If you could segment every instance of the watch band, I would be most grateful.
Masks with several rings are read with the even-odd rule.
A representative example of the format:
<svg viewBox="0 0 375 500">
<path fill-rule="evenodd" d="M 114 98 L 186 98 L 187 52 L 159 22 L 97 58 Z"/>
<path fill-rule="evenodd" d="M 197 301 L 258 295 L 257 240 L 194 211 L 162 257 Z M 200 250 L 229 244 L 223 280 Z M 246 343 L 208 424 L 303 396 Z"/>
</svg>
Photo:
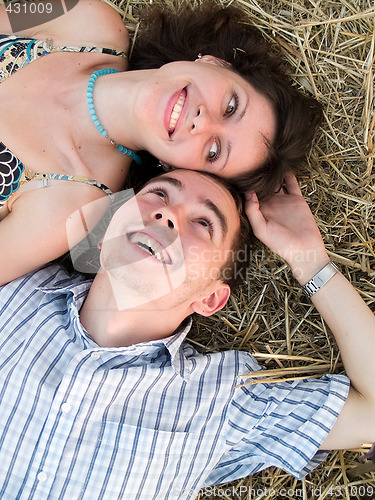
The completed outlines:
<svg viewBox="0 0 375 500">
<path fill-rule="evenodd" d="M 315 276 L 304 285 L 303 284 L 302 289 L 307 296 L 310 297 L 313 295 L 333 277 L 337 272 L 339 268 L 334 262 L 330 261 L 327 265 L 322 268 Z"/>
</svg>

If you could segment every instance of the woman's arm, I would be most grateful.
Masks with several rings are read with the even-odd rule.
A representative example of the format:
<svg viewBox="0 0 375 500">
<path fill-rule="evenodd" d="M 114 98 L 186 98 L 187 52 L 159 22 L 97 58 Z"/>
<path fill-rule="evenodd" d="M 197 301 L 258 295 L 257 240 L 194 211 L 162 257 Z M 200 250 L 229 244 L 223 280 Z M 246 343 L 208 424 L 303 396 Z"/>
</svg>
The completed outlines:
<svg viewBox="0 0 375 500">
<path fill-rule="evenodd" d="M 74 45 L 89 45 L 116 49 L 128 52 L 129 40 L 128 32 L 119 14 L 111 7 L 100 0 L 83 0 L 64 2 L 60 0 L 44 0 L 43 4 L 48 4 L 52 12 L 56 12 L 56 16 L 49 21 L 42 24 L 33 25 L 22 31 L 16 33 L 29 38 L 52 39 L 55 45 L 65 44 Z M 5 7 L 0 6 L 0 33 L 9 34 L 13 33 Z M 65 12 L 63 15 L 58 15 L 62 10 L 62 6 Z M 34 22 L 39 22 L 37 15 Z M 30 13 L 28 18 L 32 19 Z M 70 10 L 66 10 L 66 5 Z M 74 5 L 71 9 L 69 5 Z"/>
<path fill-rule="evenodd" d="M 91 221 L 89 210 L 85 210 L 86 219 L 85 223 L 89 230 L 97 223 L 109 202 L 109 198 L 96 187 L 65 181 L 55 181 L 55 184 L 44 188 L 31 189 L 24 192 L 14 201 L 11 212 L 0 223 L 0 286 L 53 260 L 64 254 L 72 246 L 85 236 L 81 219 L 71 219 L 71 214 L 82 207 L 100 198 L 99 208 L 97 201 Z M 67 222 L 69 218 L 69 240 L 67 234 Z"/>
<path fill-rule="evenodd" d="M 310 299 L 327 323 L 335 337 L 340 349 L 346 372 L 351 381 L 349 396 L 337 421 L 323 444 L 321 449 L 342 449 L 358 447 L 361 443 L 375 441 L 375 365 L 374 361 L 375 349 L 375 316 L 344 276 L 338 272 Z M 246 211 L 256 236 L 272 250 L 282 257 L 289 265 L 294 275 L 302 286 L 330 261 L 324 247 L 324 244 L 311 212 L 302 196 L 295 177 L 289 173 L 286 179 L 286 192 L 281 191 L 263 204 L 259 205 L 256 195 L 248 196 Z"/>
</svg>

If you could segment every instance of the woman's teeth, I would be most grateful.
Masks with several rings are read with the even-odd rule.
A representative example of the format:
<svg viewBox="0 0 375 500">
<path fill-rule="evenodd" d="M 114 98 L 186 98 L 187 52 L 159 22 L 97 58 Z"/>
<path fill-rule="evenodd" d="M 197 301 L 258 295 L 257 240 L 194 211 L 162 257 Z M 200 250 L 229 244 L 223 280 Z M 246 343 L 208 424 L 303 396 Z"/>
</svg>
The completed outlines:
<svg viewBox="0 0 375 500">
<path fill-rule="evenodd" d="M 176 125 L 179 118 L 185 101 L 186 93 L 184 90 L 182 90 L 178 99 L 176 103 L 173 108 L 170 119 L 169 126 L 169 135 L 170 135 L 174 132 L 175 128 Z"/>
</svg>

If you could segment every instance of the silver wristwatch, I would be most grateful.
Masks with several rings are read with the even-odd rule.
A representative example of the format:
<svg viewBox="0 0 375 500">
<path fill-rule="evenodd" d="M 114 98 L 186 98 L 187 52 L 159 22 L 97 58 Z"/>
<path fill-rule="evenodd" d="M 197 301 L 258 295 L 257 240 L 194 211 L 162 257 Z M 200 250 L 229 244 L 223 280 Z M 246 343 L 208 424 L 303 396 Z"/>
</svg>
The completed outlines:
<svg viewBox="0 0 375 500">
<path fill-rule="evenodd" d="M 302 289 L 307 296 L 310 297 L 313 295 L 334 276 L 337 272 L 339 268 L 335 263 L 331 261 L 325 266 L 310 280 L 306 284 L 302 286 Z"/>
</svg>

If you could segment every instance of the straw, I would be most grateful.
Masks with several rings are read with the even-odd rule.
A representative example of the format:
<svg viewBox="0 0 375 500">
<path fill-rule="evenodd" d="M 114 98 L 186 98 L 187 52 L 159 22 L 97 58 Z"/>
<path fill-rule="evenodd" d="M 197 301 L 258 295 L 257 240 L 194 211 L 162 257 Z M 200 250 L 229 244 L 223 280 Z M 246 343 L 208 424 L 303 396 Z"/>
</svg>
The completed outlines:
<svg viewBox="0 0 375 500">
<path fill-rule="evenodd" d="M 300 185 L 321 230 L 330 256 L 341 265 L 341 269 L 375 313 L 375 197 L 374 140 L 375 131 L 374 90 L 375 6 L 373 0 L 305 0 L 232 0 L 221 0 L 222 5 L 234 4 L 241 7 L 262 32 L 265 38 L 279 44 L 289 66 L 294 86 L 312 94 L 324 105 L 325 122 L 319 133 L 303 174 L 299 177 Z M 253 353 L 261 364 L 270 370 L 267 375 L 263 372 L 243 377 L 242 384 L 258 381 L 254 375 L 268 381 L 293 377 L 318 376 L 327 372 L 342 373 L 343 368 L 335 341 L 321 318 L 304 295 L 284 263 L 259 246 L 254 254 L 248 283 L 235 293 L 225 310 L 211 318 L 196 318 L 190 342 L 201 352 L 241 349 Z M 239 481 L 199 493 L 199 500 L 236 498 L 256 500 L 263 498 L 324 499 L 369 499 L 375 497 L 375 476 L 373 472 L 350 482 L 347 473 L 361 463 L 359 457 L 363 450 L 333 452 L 314 472 L 300 482 L 280 469 L 271 468 Z M 113 3 L 121 10 L 132 37 L 136 33 L 139 8 L 147 2 L 124 0 Z M 173 5 L 172 0 L 163 0 L 164 6 Z M 200 0 L 191 0 L 191 4 L 198 5 Z"/>
</svg>

